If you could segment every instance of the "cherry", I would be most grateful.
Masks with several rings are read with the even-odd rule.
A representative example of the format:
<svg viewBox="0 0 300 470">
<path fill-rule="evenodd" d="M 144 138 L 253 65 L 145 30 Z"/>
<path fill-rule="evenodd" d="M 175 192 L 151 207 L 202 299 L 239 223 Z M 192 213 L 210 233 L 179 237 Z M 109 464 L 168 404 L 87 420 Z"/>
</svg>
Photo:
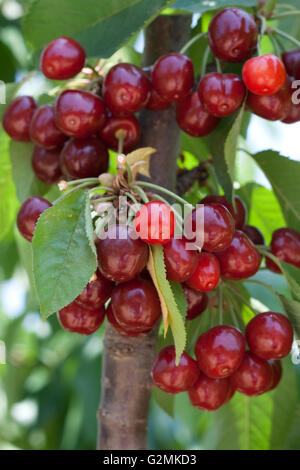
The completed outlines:
<svg viewBox="0 0 300 470">
<path fill-rule="evenodd" d="M 280 359 L 288 355 L 291 349 L 293 340 L 293 329 L 291 324 L 285 316 L 279 313 L 270 312 L 266 312 L 256 315 L 247 325 L 245 335 L 250 349 L 254 354 L 264 359 Z"/>
<path fill-rule="evenodd" d="M 169 206 L 165 203 L 157 200 L 153 200 L 143 205 L 134 218 L 134 227 L 140 238 L 144 241 L 151 244 L 158 244 L 163 245 L 171 240 L 174 234 L 175 228 L 175 218 L 174 213 Z"/>
<path fill-rule="evenodd" d="M 194 272 L 186 281 L 187 285 L 194 289 L 204 292 L 210 291 L 214 289 L 218 285 L 220 278 L 220 266 L 219 262 L 217 258 L 214 254 L 210 253 L 200 252 L 198 259 L 198 263 Z"/>
<path fill-rule="evenodd" d="M 273 232 L 272 237 L 271 246 L 271 250 L 272 254 L 276 256 L 279 260 L 293 265 L 300 268 L 300 234 L 295 230 L 288 228 L 281 228 Z M 281 271 L 277 268 L 279 273 Z"/>
<path fill-rule="evenodd" d="M 121 326 L 127 330 L 137 332 L 146 332 L 153 327 L 161 315 L 161 310 L 159 298 L 156 290 L 152 282 L 140 279 L 135 279 L 118 285 L 113 289 L 111 297 L 111 307 L 116 320 Z"/>
<path fill-rule="evenodd" d="M 214 55 L 220 59 L 230 62 L 242 62 L 251 56 L 256 47 L 258 32 L 256 24 L 253 17 L 245 11 L 237 8 L 227 8 L 218 12 L 212 19 L 209 26 L 208 37 L 210 46 Z"/>
<path fill-rule="evenodd" d="M 124 115 L 133 114 L 141 109 L 148 101 L 150 93 L 150 82 L 144 73 L 142 69 L 132 64 L 126 63 L 119 63 L 112 67 L 106 76 L 103 83 L 102 91 L 105 102 L 114 115 Z"/>
<path fill-rule="evenodd" d="M 58 311 L 57 315 L 60 323 L 63 328 L 68 331 L 78 333 L 84 335 L 89 335 L 95 332 L 102 324 L 104 320 L 105 315 L 105 311 L 103 306 L 99 308 L 95 309 L 88 309 L 84 307 L 75 301 L 74 301 L 62 309 Z"/>
<path fill-rule="evenodd" d="M 230 381 L 229 380 L 230 388 L 229 386 L 229 391 L 226 399 L 224 403 L 225 404 L 229 402 L 233 397 L 235 393 L 235 390 L 232 385 Z"/>
<path fill-rule="evenodd" d="M 187 301 L 188 306 L 186 316 L 186 320 L 192 320 L 197 317 L 206 310 L 208 303 L 208 297 L 205 292 L 201 292 L 192 288 L 186 283 L 182 285 Z"/>
<path fill-rule="evenodd" d="M 213 379 L 201 374 L 199 378 L 192 388 L 188 392 L 189 398 L 192 405 L 201 410 L 212 411 L 216 410 L 226 403 L 227 400 L 230 393 L 230 383 L 228 379 Z"/>
<path fill-rule="evenodd" d="M 210 329 L 204 333 L 198 338 L 195 349 L 195 354 L 200 368 L 208 377 L 215 378 L 224 378 L 230 376 L 240 365 L 243 359 L 245 351 L 245 341 L 241 332 L 237 329 L 233 327 L 225 325 L 220 325 Z"/>
<path fill-rule="evenodd" d="M 9 104 L 4 113 L 2 123 L 3 127 L 6 132 L 13 140 L 20 141 L 30 141 L 30 124 L 34 113 L 37 107 L 37 105 L 33 98 L 29 96 L 21 96 L 16 98 Z"/>
<path fill-rule="evenodd" d="M 169 102 L 177 102 L 181 101 L 189 95 L 192 90 L 194 83 L 194 70 L 192 61 L 185 55 L 177 53 L 171 53 L 163 56 L 158 59 L 155 64 L 152 71 L 152 84 L 159 95 Z"/>
<path fill-rule="evenodd" d="M 110 297 L 114 284 L 106 278 L 97 270 L 94 276 L 84 289 L 80 295 L 76 298 L 76 302 L 86 308 L 92 309 L 96 309 L 101 307 Z"/>
<path fill-rule="evenodd" d="M 208 73 L 200 80 L 197 91 L 201 102 L 207 111 L 213 115 L 219 117 L 224 117 L 232 114 L 242 105 L 245 95 L 245 87 L 241 79 L 237 75 L 229 73 L 225 74 L 215 72 L 213 73 Z"/>
<path fill-rule="evenodd" d="M 184 282 L 192 275 L 196 268 L 198 260 L 198 254 L 197 250 L 193 249 L 194 250 L 187 249 L 188 240 L 184 238 L 179 239 L 173 238 L 163 246 L 164 253 L 164 258 L 166 267 L 166 271 L 167 279 L 172 281 L 179 282 Z"/>
<path fill-rule="evenodd" d="M 18 213 L 17 220 L 17 226 L 20 233 L 25 239 L 31 242 L 34 234 L 35 227 L 40 216 L 45 210 L 52 206 L 50 202 L 43 198 L 38 196 L 33 196 L 26 200 L 22 205 Z"/>
<path fill-rule="evenodd" d="M 282 60 L 285 66 L 287 73 L 291 76 L 295 76 L 296 71 L 298 66 L 300 63 L 300 49 L 295 49 L 297 50 L 293 50 L 285 51 L 282 55 Z"/>
<path fill-rule="evenodd" d="M 96 177 L 107 171 L 109 158 L 107 149 L 100 139 L 93 137 L 83 139 L 73 139 L 68 142 L 63 149 L 61 155 L 61 166 L 65 174 L 73 178 L 81 178 Z"/>
<path fill-rule="evenodd" d="M 189 390 L 196 382 L 200 375 L 200 371 L 195 360 L 190 357 L 186 352 L 182 353 L 179 364 L 176 366 L 175 362 L 176 356 L 175 346 L 171 345 L 166 347 L 160 351 L 152 367 L 151 375 L 154 383 L 157 387 L 170 394 L 175 394 Z"/>
<path fill-rule="evenodd" d="M 259 269 L 261 261 L 261 257 L 255 246 L 245 233 L 237 230 L 230 245 L 222 252 L 217 254 L 220 263 L 222 276 L 228 279 L 237 280 L 245 279 L 254 275 Z"/>
<path fill-rule="evenodd" d="M 239 368 L 231 375 L 230 380 L 234 389 L 245 395 L 250 396 L 259 395 L 269 390 L 273 380 L 273 373 L 270 364 L 265 360 L 258 357 L 250 351 L 247 351 Z"/>
<path fill-rule="evenodd" d="M 197 137 L 201 137 L 207 135 L 213 131 L 219 123 L 219 119 L 213 116 L 206 111 L 201 102 L 197 93 L 196 92 L 190 95 L 177 105 L 176 110 L 176 120 L 179 126 L 183 131 L 192 136 Z"/>
<path fill-rule="evenodd" d="M 274 261 L 270 259 L 270 258 L 266 256 L 265 260 L 266 266 L 266 268 L 270 270 L 272 272 L 279 274 L 281 274 L 282 271 L 281 270 Z"/>
<path fill-rule="evenodd" d="M 96 246 L 98 257 L 98 261 L 100 272 L 108 279 L 117 282 L 124 282 L 135 278 L 145 267 L 148 260 L 149 250 L 147 245 L 141 239 L 137 237 L 133 228 L 125 225 L 110 225 L 104 233 L 105 238 L 96 240 Z"/>
<path fill-rule="evenodd" d="M 272 369 L 273 375 L 273 379 L 270 388 L 267 390 L 270 391 L 276 388 L 281 380 L 282 376 L 282 366 L 280 360 L 269 360 L 268 362 L 270 365 Z"/>
<path fill-rule="evenodd" d="M 132 150 L 136 145 L 139 140 L 141 132 L 139 121 L 133 116 L 126 116 L 124 117 L 110 117 L 104 126 L 100 131 L 100 135 L 101 139 L 105 142 L 107 146 L 113 150 L 117 151 L 119 142 L 118 138 L 118 134 L 121 130 L 124 133 L 123 150 L 125 152 Z"/>
<path fill-rule="evenodd" d="M 300 103 L 297 104 L 295 103 L 290 99 L 290 103 L 288 109 L 288 111 L 284 119 L 281 121 L 287 124 L 292 124 L 296 122 L 300 121 Z"/>
<path fill-rule="evenodd" d="M 99 131 L 104 124 L 107 117 L 105 105 L 102 99 L 91 93 L 84 91 L 71 89 L 64 91 L 57 97 L 55 107 L 55 116 L 56 124 L 63 133 L 69 136 L 77 138 L 86 138 Z"/>
<path fill-rule="evenodd" d="M 110 303 L 106 311 L 107 320 L 116 331 L 122 336 L 129 337 L 133 337 L 142 336 L 146 334 L 151 331 L 151 329 L 140 332 L 132 331 L 125 328 L 120 325 L 117 321 L 114 314 Z"/>
<path fill-rule="evenodd" d="M 62 172 L 60 166 L 60 159 L 61 149 L 57 148 L 49 150 L 36 146 L 33 151 L 32 158 L 32 167 L 35 174 L 37 178 L 46 184 L 50 185 L 57 183 L 62 176 Z"/>
<path fill-rule="evenodd" d="M 149 99 L 145 107 L 150 110 L 154 111 L 158 111 L 163 110 L 170 108 L 171 104 L 171 102 L 170 102 L 158 94 L 156 90 L 153 86 L 152 84 L 151 77 L 153 67 L 147 67 L 143 69 L 143 70 L 145 74 L 149 79 L 151 86 Z"/>
<path fill-rule="evenodd" d="M 264 245 L 265 243 L 264 237 L 263 236 L 261 232 L 258 228 L 251 225 L 246 225 L 243 229 L 243 231 L 248 237 L 255 245 Z"/>
<path fill-rule="evenodd" d="M 209 195 L 204 198 L 199 202 L 202 204 L 211 203 L 215 203 L 224 205 L 228 209 L 235 221 L 235 226 L 237 230 L 242 230 L 246 222 L 248 214 L 247 213 L 247 208 L 245 204 L 239 196 L 234 196 L 235 204 L 235 210 L 233 207 L 227 200 L 225 196 L 215 195 Z"/>
<path fill-rule="evenodd" d="M 272 54 L 266 54 L 261 56 L 251 58 L 244 64 L 242 72 L 244 82 L 247 88 L 253 93 L 259 95 L 272 95 L 281 89 L 286 81 L 286 71 L 283 63 L 278 57 Z"/>
<path fill-rule="evenodd" d="M 32 118 L 30 126 L 30 134 L 31 140 L 37 144 L 37 145 L 46 149 L 52 149 L 57 147 L 61 147 L 68 138 L 60 131 L 56 125 L 54 118 L 54 108 L 49 105 L 45 105 L 37 108 Z"/>
<path fill-rule="evenodd" d="M 284 119 L 287 115 L 290 109 L 291 98 L 289 86 L 288 81 L 280 90 L 273 94 L 269 95 L 259 95 L 249 92 L 247 96 L 247 105 L 250 110 L 255 114 L 265 119 L 273 121 L 280 120 Z"/>
<path fill-rule="evenodd" d="M 81 71 L 85 63 L 85 51 L 78 42 L 71 38 L 67 37 L 59 37 L 50 42 L 43 50 L 40 61 L 40 67 L 43 73 L 47 78 L 55 80 L 64 80 L 72 78 Z"/>
</svg>

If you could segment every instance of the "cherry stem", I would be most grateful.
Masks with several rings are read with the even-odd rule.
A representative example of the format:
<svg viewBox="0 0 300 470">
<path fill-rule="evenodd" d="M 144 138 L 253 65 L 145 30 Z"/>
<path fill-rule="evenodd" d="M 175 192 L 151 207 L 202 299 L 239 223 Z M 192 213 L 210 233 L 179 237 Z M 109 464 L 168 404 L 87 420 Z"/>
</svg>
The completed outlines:
<svg viewBox="0 0 300 470">
<path fill-rule="evenodd" d="M 240 326 L 237 315 L 236 316 L 234 305 L 235 305 L 234 302 L 233 298 L 231 295 L 231 293 L 227 292 L 226 300 L 227 300 L 229 307 L 230 313 L 232 317 L 234 325 L 239 329 L 240 329 Z"/>
<path fill-rule="evenodd" d="M 295 11 L 291 11 L 280 13 L 273 15 L 272 16 L 270 19 L 274 20 L 296 15 L 300 15 L 300 10 L 293 10 Z"/>
<path fill-rule="evenodd" d="M 68 186 L 77 185 L 77 184 L 86 183 L 95 184 L 99 183 L 99 179 L 97 178 L 82 178 L 84 179 L 80 179 L 69 181 L 66 182 Z"/>
<path fill-rule="evenodd" d="M 288 34 L 275 27 L 271 26 L 273 27 L 270 27 L 270 31 L 275 33 L 283 37 L 288 40 L 299 48 L 300 48 L 300 41 L 297 40 Z"/>
<path fill-rule="evenodd" d="M 184 54 L 195 42 L 199 40 L 203 37 L 207 35 L 207 32 L 203 32 L 196 35 L 192 38 L 183 46 L 179 52 L 180 54 Z"/>
<path fill-rule="evenodd" d="M 219 324 L 222 325 L 223 321 L 223 293 L 222 286 L 221 284 L 218 288 L 218 301 L 219 319 Z"/>
<path fill-rule="evenodd" d="M 189 343 L 187 350 L 187 352 L 193 351 L 194 349 L 194 347 L 199 336 L 200 331 L 202 322 L 203 320 L 203 315 L 200 315 L 197 326 L 194 331 L 193 337 Z"/>
<path fill-rule="evenodd" d="M 222 73 L 222 69 L 220 60 L 216 57 L 215 58 L 216 65 L 217 71 L 218 73 Z"/>
<path fill-rule="evenodd" d="M 260 254 L 265 255 L 263 256 L 267 257 L 273 261 L 280 269 L 282 271 L 281 265 L 279 260 L 278 259 L 278 258 L 268 251 L 264 245 L 260 246 L 261 245 L 256 245 L 256 247 Z"/>
<path fill-rule="evenodd" d="M 192 208 L 194 208 L 194 206 L 186 201 L 182 198 L 171 191 L 163 187 L 161 187 L 152 183 L 141 181 L 137 181 L 136 185 L 138 186 L 142 186 L 150 188 L 164 193 L 177 200 L 181 203 L 185 205 L 187 205 Z"/>
<path fill-rule="evenodd" d="M 262 10 L 265 16 L 267 17 L 271 16 L 279 0 L 267 0 L 263 6 Z"/>
<path fill-rule="evenodd" d="M 172 206 L 172 209 L 175 215 L 177 221 L 180 228 L 182 228 L 183 223 L 184 225 L 184 220 L 181 215 L 180 215 L 178 211 L 176 211 Z M 153 194 L 153 198 L 157 199 L 169 205 L 169 202 L 164 198 L 156 194 Z M 177 219 L 178 217 L 178 221 Z"/>
<path fill-rule="evenodd" d="M 77 191 L 78 190 L 83 189 L 89 186 L 91 186 L 91 184 L 90 182 L 86 182 L 74 187 L 69 191 L 68 191 L 61 196 L 53 202 L 53 205 L 55 205 L 60 202 L 67 197 L 72 193 Z M 100 189 L 102 189 L 101 187 Z"/>
<path fill-rule="evenodd" d="M 251 305 L 243 296 L 237 289 L 232 286 L 228 284 L 227 285 L 227 286 L 235 296 L 241 300 L 256 316 L 259 312 L 254 309 Z"/>
<path fill-rule="evenodd" d="M 281 53 L 278 40 L 277 39 L 274 34 L 269 34 L 269 37 L 273 45 L 274 51 L 277 56 L 280 56 L 281 54 Z"/>
<path fill-rule="evenodd" d="M 207 66 L 208 60 L 211 50 L 209 45 L 208 45 L 205 50 L 202 61 L 201 72 L 201 77 L 203 77 L 205 75 Z"/>
<path fill-rule="evenodd" d="M 122 154 L 123 152 L 123 148 L 124 142 L 126 135 L 126 131 L 122 130 L 124 129 L 119 129 L 115 134 L 116 139 L 117 137 L 118 143 L 118 154 Z"/>
<path fill-rule="evenodd" d="M 149 198 L 148 197 L 143 189 L 136 185 L 134 185 L 133 188 L 139 195 L 144 203 L 145 203 L 149 202 Z"/>
</svg>

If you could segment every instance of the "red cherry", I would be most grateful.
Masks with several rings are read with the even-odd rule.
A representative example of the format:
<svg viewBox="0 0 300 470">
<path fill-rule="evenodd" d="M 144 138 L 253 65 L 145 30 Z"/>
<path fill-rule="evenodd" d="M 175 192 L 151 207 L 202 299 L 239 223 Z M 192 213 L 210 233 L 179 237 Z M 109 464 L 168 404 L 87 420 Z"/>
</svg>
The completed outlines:
<svg viewBox="0 0 300 470">
<path fill-rule="evenodd" d="M 103 143 L 96 136 L 84 139 L 74 139 L 69 141 L 62 150 L 61 157 L 61 166 L 65 174 L 72 178 L 81 178 L 96 177 L 107 171 L 109 159 L 108 152 Z"/>
<path fill-rule="evenodd" d="M 281 270 L 274 261 L 270 259 L 270 258 L 266 256 L 265 260 L 266 266 L 270 271 L 279 274 L 281 274 Z"/>
<path fill-rule="evenodd" d="M 107 117 L 105 105 L 102 99 L 95 95 L 86 91 L 74 90 L 66 90 L 57 97 L 55 107 L 55 116 L 56 124 L 63 133 L 69 136 L 77 138 L 86 138 L 99 131 L 104 124 Z"/>
<path fill-rule="evenodd" d="M 47 78 L 55 80 L 64 80 L 72 78 L 81 71 L 85 63 L 85 51 L 78 42 L 71 38 L 67 37 L 59 37 L 50 42 L 43 50 L 40 61 L 40 67 L 43 73 Z"/>
<path fill-rule="evenodd" d="M 35 227 L 40 216 L 45 210 L 52 206 L 52 204 L 44 198 L 36 196 L 33 196 L 26 200 L 22 205 L 18 213 L 17 220 L 17 226 L 20 233 L 25 239 L 31 242 L 34 234 Z"/>
<path fill-rule="evenodd" d="M 261 232 L 258 228 L 251 225 L 246 225 L 243 229 L 243 231 L 248 237 L 255 245 L 264 245 L 265 243 L 264 237 L 263 236 Z"/>
<path fill-rule="evenodd" d="M 177 105 L 176 110 L 176 118 L 178 125 L 183 131 L 192 136 L 197 137 L 201 137 L 207 135 L 213 131 L 219 123 L 219 119 L 213 116 L 206 111 L 201 102 L 197 93 L 196 92 L 190 95 Z"/>
<path fill-rule="evenodd" d="M 230 383 L 228 379 L 213 379 L 201 374 L 200 377 L 194 385 L 188 392 L 189 398 L 192 405 L 201 410 L 212 411 L 216 410 L 222 406 L 227 400 L 228 396 L 230 392 Z"/>
<path fill-rule="evenodd" d="M 50 185 L 57 183 L 62 176 L 62 172 L 60 166 L 60 160 L 61 148 L 56 148 L 51 150 L 47 150 L 43 148 L 35 146 L 33 151 L 32 158 L 32 167 L 35 174 L 37 178 L 46 184 Z"/>
<path fill-rule="evenodd" d="M 282 376 L 282 366 L 280 360 L 269 360 L 268 362 L 270 365 L 272 369 L 273 375 L 273 379 L 270 388 L 267 390 L 270 391 L 276 388 L 281 380 Z"/>
<path fill-rule="evenodd" d="M 200 368 L 208 377 L 215 378 L 224 378 L 230 376 L 240 365 L 243 359 L 245 351 L 245 341 L 241 332 L 237 329 L 233 327 L 225 325 L 220 325 L 210 329 L 204 333 L 198 338 L 195 349 L 195 354 Z"/>
<path fill-rule="evenodd" d="M 194 70 L 192 61 L 185 55 L 177 53 L 170 53 L 159 58 L 155 64 L 152 71 L 152 83 L 158 94 L 166 100 L 170 102 L 177 102 L 181 101 L 191 93 L 194 83 Z"/>
<path fill-rule="evenodd" d="M 20 96 L 12 101 L 7 107 L 3 116 L 2 124 L 4 129 L 9 136 L 14 140 L 19 141 L 30 141 L 30 124 L 34 113 L 37 107 L 37 105 L 33 98 L 29 96 Z"/>
<path fill-rule="evenodd" d="M 235 226 L 237 230 L 242 230 L 246 222 L 248 216 L 247 212 L 247 208 L 245 204 L 239 196 L 234 196 L 235 204 L 235 210 L 233 207 L 227 200 L 225 196 L 215 195 L 209 195 L 204 198 L 199 202 L 202 204 L 211 203 L 215 203 L 224 205 L 228 209 L 235 221 Z"/>
<path fill-rule="evenodd" d="M 278 57 L 272 54 L 266 54 L 261 56 L 251 58 L 244 64 L 242 72 L 244 82 L 247 88 L 253 93 L 259 95 L 272 95 L 281 89 L 286 81 L 287 76 L 284 65 Z"/>
<path fill-rule="evenodd" d="M 194 272 L 191 277 L 190 276 L 186 282 L 191 288 L 198 290 L 202 292 L 206 292 L 215 289 L 219 282 L 220 276 L 220 266 L 219 262 L 217 258 L 214 254 L 210 253 L 200 252 L 198 259 L 198 263 Z"/>
<path fill-rule="evenodd" d="M 186 297 L 188 306 L 186 316 L 186 320 L 193 320 L 206 310 L 208 303 L 208 297 L 205 292 L 201 292 L 192 288 L 188 285 L 185 282 L 182 286 Z"/>
<path fill-rule="evenodd" d="M 229 73 L 225 74 L 215 72 L 213 73 L 208 73 L 200 80 L 197 91 L 201 102 L 207 111 L 211 114 L 218 117 L 224 117 L 232 114 L 242 105 L 245 95 L 245 87 L 241 79 L 237 75 Z"/>
<path fill-rule="evenodd" d="M 242 62 L 251 56 L 256 47 L 257 43 L 258 30 L 254 18 L 250 14 L 243 10 L 235 8 L 226 8 L 215 14 L 211 21 L 209 26 L 208 37 L 210 46 L 214 55 L 220 59 L 230 62 Z"/>
<path fill-rule="evenodd" d="M 276 256 L 279 260 L 293 265 L 300 268 L 300 234 L 295 230 L 288 228 L 282 228 L 273 232 L 271 244 L 271 250 L 272 254 Z"/>
<path fill-rule="evenodd" d="M 102 90 L 104 101 L 114 115 L 124 115 L 133 114 L 141 109 L 147 102 L 149 98 L 151 85 L 143 70 L 136 66 L 128 63 L 119 63 L 112 67 L 104 79 Z"/>
<path fill-rule="evenodd" d="M 121 326 L 117 321 L 114 314 L 110 303 L 106 311 L 107 320 L 111 325 L 121 336 L 128 337 L 132 337 L 143 336 L 150 332 L 151 330 L 152 329 L 146 330 L 141 332 L 131 331 Z"/>
<path fill-rule="evenodd" d="M 114 284 L 106 278 L 97 270 L 93 279 L 89 282 L 80 295 L 76 298 L 76 302 L 86 308 L 91 309 L 96 309 L 102 307 L 105 303 L 110 297 Z"/>
<path fill-rule="evenodd" d="M 245 395 L 250 396 L 259 395 L 269 390 L 273 380 L 273 373 L 270 364 L 265 360 L 258 357 L 250 351 L 246 351 L 244 358 L 239 368 L 234 372 L 230 378 L 231 383 L 234 389 Z"/>
<path fill-rule="evenodd" d="M 124 282 L 135 278 L 145 267 L 148 260 L 149 250 L 147 245 L 141 239 L 137 237 L 133 228 L 125 225 L 110 225 L 104 233 L 106 238 L 96 240 L 96 246 L 98 257 L 98 261 L 100 272 L 108 279 L 117 282 Z"/>
<path fill-rule="evenodd" d="M 192 275 L 196 268 L 198 260 L 198 254 L 197 250 L 193 249 L 187 249 L 187 245 L 190 244 L 188 240 L 184 238 L 178 239 L 173 238 L 164 245 L 164 258 L 166 267 L 166 271 L 167 279 L 172 281 L 179 282 L 184 282 Z"/>
<path fill-rule="evenodd" d="M 104 320 L 105 314 L 104 306 L 97 309 L 88 309 L 79 304 L 75 301 L 74 301 L 62 309 L 58 311 L 57 315 L 60 323 L 63 328 L 68 331 L 78 333 L 84 335 L 89 335 L 93 333 L 98 329 L 99 329 Z"/>
<path fill-rule="evenodd" d="M 251 112 L 265 119 L 273 121 L 280 120 L 284 119 L 287 115 L 290 108 L 291 98 L 289 84 L 287 81 L 281 89 L 274 94 L 268 95 L 259 95 L 249 92 L 247 96 L 247 105 Z"/>
<path fill-rule="evenodd" d="M 283 122 L 287 124 L 292 124 L 296 122 L 300 121 L 300 103 L 293 103 L 292 99 L 291 101 L 290 99 L 290 104 L 288 110 L 288 111 L 285 117 L 282 121 Z"/>
<path fill-rule="evenodd" d="M 247 325 L 245 335 L 250 349 L 254 354 L 264 359 L 281 359 L 289 354 L 291 350 L 293 339 L 293 329 L 291 324 L 285 316 L 279 313 L 270 312 L 266 312 L 256 315 Z"/>
<path fill-rule="evenodd" d="M 165 203 L 157 200 L 153 200 L 143 205 L 136 215 L 134 221 L 134 225 L 136 232 L 142 240 L 150 244 L 164 244 L 171 240 L 174 234 L 175 228 L 175 218 L 174 213 L 170 207 Z"/>
<path fill-rule="evenodd" d="M 123 143 L 123 151 L 127 152 L 133 149 L 137 144 L 139 140 L 141 132 L 139 121 L 133 116 L 128 116 L 124 117 L 110 117 L 104 126 L 100 131 L 100 137 L 107 145 L 110 149 L 117 151 L 119 142 L 117 137 L 119 131 L 123 131 L 125 136 Z"/>
<path fill-rule="evenodd" d="M 235 393 L 235 390 L 232 385 L 230 381 L 229 380 L 230 386 L 229 391 L 226 399 L 224 403 L 225 404 L 229 402 L 233 397 Z"/>
<path fill-rule="evenodd" d="M 144 68 L 143 70 L 145 74 L 148 78 L 151 84 L 150 95 L 149 99 L 145 107 L 149 110 L 155 111 L 164 110 L 170 108 L 171 104 L 171 102 L 170 102 L 159 95 L 155 89 L 152 84 L 151 77 L 153 67 L 147 67 L 149 68 Z"/>
<path fill-rule="evenodd" d="M 49 105 L 45 105 L 37 108 L 32 118 L 30 126 L 30 134 L 31 140 L 37 144 L 37 145 L 46 149 L 51 149 L 61 147 L 68 138 L 60 131 L 56 125 L 54 118 L 54 108 Z"/>
<path fill-rule="evenodd" d="M 245 233 L 237 230 L 230 245 L 222 252 L 217 254 L 220 263 L 222 276 L 228 279 L 237 280 L 245 279 L 254 275 L 259 269 L 261 261 L 261 257 L 255 246 Z"/>
<path fill-rule="evenodd" d="M 161 315 L 161 310 L 159 298 L 156 290 L 152 282 L 147 281 L 140 279 L 135 279 L 118 285 L 113 289 L 111 297 L 111 305 L 115 318 L 122 328 L 135 332 L 145 332 L 152 328 L 160 317 Z"/>
<path fill-rule="evenodd" d="M 295 49 L 297 50 L 293 50 L 285 51 L 282 55 L 282 60 L 285 66 L 287 73 L 291 76 L 295 76 L 295 74 L 297 67 L 300 63 L 300 49 Z"/>
</svg>

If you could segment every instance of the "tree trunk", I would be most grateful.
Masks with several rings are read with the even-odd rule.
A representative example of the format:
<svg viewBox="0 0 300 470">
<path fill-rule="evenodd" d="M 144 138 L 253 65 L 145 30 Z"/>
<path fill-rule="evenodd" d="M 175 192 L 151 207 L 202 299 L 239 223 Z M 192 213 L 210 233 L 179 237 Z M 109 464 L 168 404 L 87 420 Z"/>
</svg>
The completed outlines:
<svg viewBox="0 0 300 470">
<path fill-rule="evenodd" d="M 107 450 L 132 450 L 145 449 L 147 445 L 147 427 L 148 415 L 152 386 L 150 372 L 156 352 L 157 340 L 157 328 L 153 329 L 148 335 L 138 338 L 125 338 L 120 335 L 107 323 L 104 341 L 102 372 L 102 387 L 100 407 L 98 413 L 99 428 L 98 443 L 98 449 Z M 141 147 L 152 146 L 158 150 L 151 160 L 151 171 L 152 181 L 174 190 L 176 182 L 176 160 L 178 156 L 180 147 L 180 133 L 175 120 L 174 108 L 160 112 L 142 111 L 140 118 L 142 129 L 142 138 Z M 165 53 L 178 51 L 189 38 L 190 16 L 178 15 L 180 16 L 160 16 L 147 28 L 145 39 L 144 66 L 152 65 L 157 58 Z"/>
</svg>

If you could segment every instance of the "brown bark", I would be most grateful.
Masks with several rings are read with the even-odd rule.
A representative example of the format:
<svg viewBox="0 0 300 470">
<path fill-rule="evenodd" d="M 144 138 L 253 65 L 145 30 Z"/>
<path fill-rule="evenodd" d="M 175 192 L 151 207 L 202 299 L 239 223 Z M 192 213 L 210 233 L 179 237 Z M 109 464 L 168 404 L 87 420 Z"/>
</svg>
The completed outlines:
<svg viewBox="0 0 300 470">
<path fill-rule="evenodd" d="M 104 450 L 132 450 L 145 449 L 147 444 L 147 424 L 152 385 L 150 374 L 151 367 L 156 353 L 157 339 L 157 327 L 149 335 L 138 338 L 123 338 L 108 324 L 105 333 L 102 372 L 102 387 L 100 407 L 98 413 L 99 427 L 98 448 Z M 156 154 L 152 157 L 151 168 L 152 179 L 155 183 L 175 189 L 176 179 L 176 161 L 179 152 L 180 134 L 174 118 L 174 109 L 159 112 L 143 111 L 140 117 L 142 128 L 142 141 L 140 146 L 154 146 L 157 150 Z M 151 65 L 160 56 L 166 53 L 178 51 L 187 40 L 189 35 L 190 17 L 184 16 L 160 16 L 147 28 L 145 42 L 144 65 Z"/>
</svg>

